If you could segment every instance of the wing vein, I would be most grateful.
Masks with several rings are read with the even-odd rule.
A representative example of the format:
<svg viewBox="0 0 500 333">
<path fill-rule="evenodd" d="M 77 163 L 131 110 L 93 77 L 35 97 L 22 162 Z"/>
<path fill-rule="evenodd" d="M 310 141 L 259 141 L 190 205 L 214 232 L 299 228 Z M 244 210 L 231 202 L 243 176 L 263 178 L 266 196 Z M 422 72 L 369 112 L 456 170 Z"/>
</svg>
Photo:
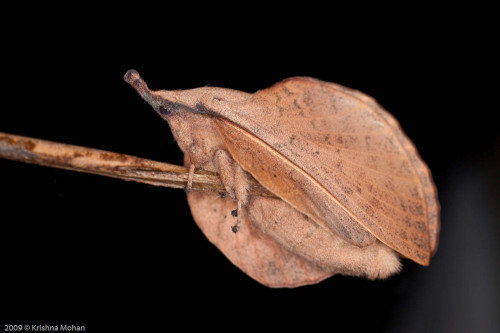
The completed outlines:
<svg viewBox="0 0 500 333">
<path fill-rule="evenodd" d="M 420 217 L 422 215 L 415 214 L 404 210 L 400 207 L 396 206 L 380 197 L 375 196 L 373 193 L 369 192 L 368 191 L 368 195 L 387 205 L 388 206 L 398 210 L 406 214 L 409 214 L 414 216 L 418 216 Z M 352 192 L 359 198 L 373 207 L 373 206 L 368 199 L 366 199 L 359 194 L 354 191 Z M 346 176 L 342 178 L 344 178 L 348 179 L 350 184 L 355 185 L 352 181 L 355 181 L 351 178 Z M 419 203 L 423 200 L 417 200 L 409 198 L 406 199 L 408 199 L 418 203 Z M 393 194 L 393 192 L 383 190 L 377 187 L 380 190 L 388 193 Z M 398 195 L 394 197 L 400 197 L 402 196 L 398 194 Z M 384 216 L 388 216 L 386 215 L 384 214 Z"/>
<path fill-rule="evenodd" d="M 361 153 L 365 155 L 374 156 L 382 156 L 391 159 L 400 159 L 402 158 L 401 154 L 379 153 L 372 153 L 362 150 L 358 150 L 335 145 L 333 144 L 327 144 L 320 142 L 313 142 L 317 145 L 324 146 L 322 147 L 341 149 L 347 151 L 351 151 L 357 153 Z"/>
<path fill-rule="evenodd" d="M 350 113 L 356 112 L 365 109 L 362 107 L 354 107 L 356 108 L 351 108 L 343 111 L 336 114 L 329 114 L 313 116 L 309 116 L 291 117 L 286 116 L 282 118 L 284 119 L 289 120 L 296 120 L 313 119 L 328 118 L 332 119 L 349 114 Z"/>
<path fill-rule="evenodd" d="M 391 195 L 395 194 L 395 192 L 392 192 L 384 189 L 378 186 L 374 186 L 373 183 L 366 182 L 358 179 L 357 181 L 360 183 L 363 183 L 367 185 L 371 186 L 382 192 L 383 192 L 387 193 Z M 419 202 L 421 201 L 420 199 L 416 199 L 412 197 L 403 195 L 399 193 L 397 193 L 396 197 L 401 198 L 407 199 L 415 202 Z M 341 177 L 345 178 L 352 181 L 351 184 L 355 185 L 356 184 L 354 179 L 352 177 L 346 176 L 348 175 L 344 173 L 340 173 L 343 175 Z M 371 192 L 369 193 L 373 195 Z"/>
<path fill-rule="evenodd" d="M 359 132 L 361 131 L 353 132 L 326 132 L 312 131 L 300 130 L 300 133 L 308 133 L 326 135 L 333 135 L 331 134 L 340 135 L 353 135 L 351 136 L 360 135 L 358 136 L 365 135 L 372 135 L 370 136 L 376 135 L 387 134 L 387 130 L 380 130 L 369 132 Z"/>
</svg>

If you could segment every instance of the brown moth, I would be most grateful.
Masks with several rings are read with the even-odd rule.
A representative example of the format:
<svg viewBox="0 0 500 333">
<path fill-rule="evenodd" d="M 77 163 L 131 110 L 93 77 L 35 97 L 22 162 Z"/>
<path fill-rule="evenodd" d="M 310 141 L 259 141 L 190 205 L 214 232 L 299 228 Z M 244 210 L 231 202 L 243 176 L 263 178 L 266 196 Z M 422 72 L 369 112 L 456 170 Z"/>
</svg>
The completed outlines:
<svg viewBox="0 0 500 333">
<path fill-rule="evenodd" d="M 426 266 L 437 248 L 440 223 L 437 193 L 429 170 L 394 118 L 370 97 L 358 91 L 334 84 L 307 77 L 290 78 L 253 94 L 227 89 L 211 87 L 174 91 L 151 91 L 135 70 L 129 70 L 124 77 L 169 125 L 184 155 L 184 164 L 190 168 L 187 190 L 189 203 L 194 220 L 205 234 L 235 265 L 260 283 L 272 287 L 294 287 L 316 283 L 337 273 L 375 279 L 388 277 L 400 271 L 400 256 Z M 200 169 L 218 172 L 229 196 L 211 192 L 189 191 L 193 172 Z M 248 182 L 251 176 L 277 197 L 248 196 Z"/>
</svg>

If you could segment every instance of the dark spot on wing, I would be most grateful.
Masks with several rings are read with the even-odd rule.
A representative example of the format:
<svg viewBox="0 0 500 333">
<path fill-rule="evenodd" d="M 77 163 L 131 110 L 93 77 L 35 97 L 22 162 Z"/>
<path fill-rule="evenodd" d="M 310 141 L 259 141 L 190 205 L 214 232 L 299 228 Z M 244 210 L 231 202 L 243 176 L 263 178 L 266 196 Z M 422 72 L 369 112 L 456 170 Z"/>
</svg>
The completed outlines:
<svg viewBox="0 0 500 333">
<path fill-rule="evenodd" d="M 345 193 L 349 195 L 353 193 L 353 190 L 350 188 L 346 186 L 343 188 L 343 189 Z"/>
<path fill-rule="evenodd" d="M 409 206 L 409 209 L 412 214 L 419 215 L 423 215 L 423 207 L 420 203 L 416 203 Z"/>
<path fill-rule="evenodd" d="M 212 113 L 212 111 L 205 106 L 205 105 L 201 103 L 197 103 L 195 106 L 197 110 L 201 112 L 202 113 Z"/>
<path fill-rule="evenodd" d="M 418 231 L 422 233 L 426 233 L 427 231 L 426 225 L 425 225 L 424 221 L 418 220 L 417 222 L 416 220 L 415 226 Z"/>
<path fill-rule="evenodd" d="M 294 104 L 295 107 L 300 110 L 301 108 L 299 104 L 298 104 L 296 99 L 295 99 L 293 104 Z"/>
</svg>

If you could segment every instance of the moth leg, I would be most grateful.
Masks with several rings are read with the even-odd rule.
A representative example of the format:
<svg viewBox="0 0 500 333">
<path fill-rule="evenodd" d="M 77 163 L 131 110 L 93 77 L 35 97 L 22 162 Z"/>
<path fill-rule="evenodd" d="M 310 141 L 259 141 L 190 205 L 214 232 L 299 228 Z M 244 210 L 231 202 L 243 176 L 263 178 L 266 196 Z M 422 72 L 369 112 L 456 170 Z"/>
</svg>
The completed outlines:
<svg viewBox="0 0 500 333">
<path fill-rule="evenodd" d="M 235 177 L 235 194 L 237 202 L 237 209 L 235 213 L 232 212 L 233 216 L 237 216 L 237 221 L 235 225 L 231 228 L 234 233 L 238 232 L 240 228 L 241 224 L 243 211 L 242 206 L 246 205 L 248 201 L 248 192 L 249 184 L 248 179 L 244 170 L 238 165 L 236 165 L 235 170 L 234 179 Z"/>
<path fill-rule="evenodd" d="M 230 197 L 236 200 L 234 188 L 234 167 L 235 163 L 231 156 L 224 150 L 218 150 L 214 156 L 214 162 L 217 167 L 221 181 Z"/>
<path fill-rule="evenodd" d="M 195 165 L 193 164 L 191 164 L 189 170 L 188 176 L 187 183 L 186 187 L 184 189 L 186 193 L 190 193 L 192 189 L 193 178 L 195 169 Z"/>
<path fill-rule="evenodd" d="M 215 162 L 217 166 L 221 180 L 230 196 L 237 201 L 237 209 L 231 212 L 232 216 L 237 218 L 236 224 L 231 228 L 234 233 L 239 231 L 242 219 L 242 208 L 248 201 L 248 192 L 249 182 L 246 173 L 232 158 L 226 151 L 220 150 L 215 153 Z"/>
<path fill-rule="evenodd" d="M 232 211 L 231 214 L 237 218 L 237 220 L 236 224 L 231 227 L 231 230 L 235 233 L 236 233 L 240 230 L 241 222 L 241 217 L 242 213 L 241 208 L 241 201 L 238 200 L 237 203 L 237 209 Z"/>
</svg>

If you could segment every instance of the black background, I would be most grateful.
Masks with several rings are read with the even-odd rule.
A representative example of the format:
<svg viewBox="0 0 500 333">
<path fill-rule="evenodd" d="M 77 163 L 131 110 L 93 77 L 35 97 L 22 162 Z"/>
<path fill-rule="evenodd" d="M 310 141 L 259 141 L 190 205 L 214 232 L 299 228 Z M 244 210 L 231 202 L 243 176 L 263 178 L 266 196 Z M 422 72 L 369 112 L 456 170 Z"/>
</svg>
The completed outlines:
<svg viewBox="0 0 500 333">
<path fill-rule="evenodd" d="M 0 131 L 119 152 L 181 165 L 183 159 L 166 123 L 122 80 L 127 69 L 136 68 L 152 89 L 184 89 L 212 85 L 252 92 L 294 75 L 309 76 L 355 88 L 374 97 L 397 118 L 433 172 L 442 207 L 442 231 L 439 250 L 428 268 L 406 260 L 401 274 L 386 281 L 370 281 L 338 275 L 316 285 L 294 289 L 270 289 L 260 285 L 241 272 L 209 243 L 192 220 L 183 191 L 0 160 L 0 276 L 1 324 L 64 324 L 85 325 L 88 332 L 129 327 L 159 332 L 177 326 L 190 329 L 201 323 L 204 329 L 297 328 L 302 325 L 334 331 L 343 329 L 394 332 L 491 332 L 500 330 L 499 207 L 499 137 L 495 86 L 486 79 L 494 75 L 492 42 L 485 36 L 490 29 L 488 20 L 473 24 L 468 20 L 473 13 L 423 12 L 413 18 L 401 14 L 397 20 L 352 16 L 336 25 L 340 13 L 330 16 L 324 7 L 291 15 L 271 15 L 260 8 L 245 18 L 218 9 L 208 12 L 198 8 L 196 17 L 190 10 L 136 11 L 112 12 L 64 10 L 62 14 L 48 16 L 31 9 L 13 13 L 18 20 L 3 29 L 2 107 L 0 114 Z"/>
</svg>

